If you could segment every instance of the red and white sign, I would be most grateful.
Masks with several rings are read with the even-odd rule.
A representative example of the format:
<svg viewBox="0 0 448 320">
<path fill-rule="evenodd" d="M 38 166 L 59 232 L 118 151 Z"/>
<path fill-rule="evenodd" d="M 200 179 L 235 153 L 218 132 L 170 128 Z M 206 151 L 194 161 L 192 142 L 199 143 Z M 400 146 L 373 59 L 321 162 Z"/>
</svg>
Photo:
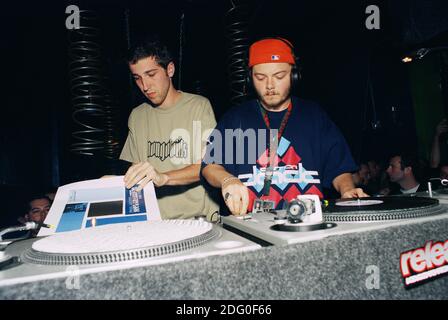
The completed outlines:
<svg viewBox="0 0 448 320">
<path fill-rule="evenodd" d="M 422 247 L 402 253 L 400 257 L 400 269 L 406 286 L 410 286 L 444 274 L 448 274 L 448 239 L 444 242 L 437 242 L 429 241 Z"/>
</svg>

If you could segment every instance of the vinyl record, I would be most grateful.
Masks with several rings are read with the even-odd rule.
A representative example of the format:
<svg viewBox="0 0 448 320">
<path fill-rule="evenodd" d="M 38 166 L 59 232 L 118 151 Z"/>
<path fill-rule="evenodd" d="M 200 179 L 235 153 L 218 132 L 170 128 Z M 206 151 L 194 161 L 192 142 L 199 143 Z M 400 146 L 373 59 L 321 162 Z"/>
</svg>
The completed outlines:
<svg viewBox="0 0 448 320">
<path fill-rule="evenodd" d="M 440 205 L 437 199 L 422 197 L 412 197 L 399 196 L 395 197 L 375 197 L 355 199 L 330 200 L 328 206 L 324 208 L 324 220 L 328 222 L 371 222 L 389 220 L 396 220 L 414 218 L 425 216 L 433 215 L 445 212 L 444 208 Z"/>
<path fill-rule="evenodd" d="M 422 197 L 405 197 L 398 196 L 394 197 L 378 197 L 360 198 L 359 200 L 347 199 L 330 200 L 329 205 L 325 208 L 325 212 L 329 212 L 333 213 L 342 212 L 377 211 L 379 210 L 383 211 L 405 209 L 410 209 L 427 208 L 432 206 L 436 206 L 440 203 L 437 199 Z M 353 203 L 353 205 L 340 205 L 345 203 Z"/>
</svg>

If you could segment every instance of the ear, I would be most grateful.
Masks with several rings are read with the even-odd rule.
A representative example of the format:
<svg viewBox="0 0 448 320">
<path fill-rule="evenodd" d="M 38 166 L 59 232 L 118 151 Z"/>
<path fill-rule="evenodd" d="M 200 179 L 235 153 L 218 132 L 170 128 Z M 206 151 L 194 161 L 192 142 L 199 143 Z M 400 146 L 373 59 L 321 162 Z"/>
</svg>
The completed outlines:
<svg viewBox="0 0 448 320">
<path fill-rule="evenodd" d="M 405 173 L 408 174 L 412 173 L 412 167 L 406 167 L 404 170 Z"/>
<path fill-rule="evenodd" d="M 167 66 L 167 73 L 170 78 L 172 78 L 174 76 L 175 70 L 175 66 L 173 62 L 170 62 Z"/>
</svg>

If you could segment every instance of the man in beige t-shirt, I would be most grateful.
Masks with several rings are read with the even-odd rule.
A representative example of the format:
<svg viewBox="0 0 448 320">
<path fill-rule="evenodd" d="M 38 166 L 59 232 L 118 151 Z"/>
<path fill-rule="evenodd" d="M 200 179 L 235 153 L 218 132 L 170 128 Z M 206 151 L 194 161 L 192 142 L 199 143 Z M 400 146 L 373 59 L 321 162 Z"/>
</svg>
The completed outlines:
<svg viewBox="0 0 448 320">
<path fill-rule="evenodd" d="M 146 40 L 131 48 L 128 58 L 130 70 L 138 87 L 152 104 L 144 103 L 133 109 L 128 121 L 129 131 L 127 139 L 120 156 L 121 159 L 132 163 L 124 178 L 126 187 L 130 188 L 139 183 L 139 190 L 152 180 L 156 188 L 156 193 L 161 214 L 163 219 L 182 219 L 203 216 L 211 218 L 218 209 L 218 205 L 211 199 L 199 181 L 200 163 L 205 144 L 205 140 L 210 132 L 216 125 L 214 114 L 209 100 L 201 96 L 182 92 L 175 89 L 172 80 L 175 70 L 173 60 L 165 46 L 154 40 Z"/>
</svg>

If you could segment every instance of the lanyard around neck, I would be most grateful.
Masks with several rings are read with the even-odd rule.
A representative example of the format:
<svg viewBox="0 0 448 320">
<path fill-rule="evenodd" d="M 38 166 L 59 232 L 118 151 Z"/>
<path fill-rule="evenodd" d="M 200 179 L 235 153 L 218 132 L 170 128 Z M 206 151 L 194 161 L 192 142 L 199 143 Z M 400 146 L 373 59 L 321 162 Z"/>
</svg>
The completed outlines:
<svg viewBox="0 0 448 320">
<path fill-rule="evenodd" d="M 268 144 L 269 167 L 273 168 L 275 156 L 277 152 L 278 144 L 282 136 L 287 124 L 291 114 L 292 110 L 292 100 L 288 106 L 287 111 L 283 117 L 281 121 L 277 136 L 271 134 L 271 129 L 269 117 L 267 111 L 263 108 L 261 104 L 259 103 L 260 110 L 264 121 L 266 125 L 270 132 L 270 136 Z"/>
<path fill-rule="evenodd" d="M 278 130 L 278 140 L 280 140 L 283 133 L 285 129 L 292 111 L 292 102 L 290 102 L 288 106 L 287 111 L 283 117 L 281 121 L 280 126 Z M 259 104 L 260 110 L 264 121 L 268 129 L 271 130 L 269 116 L 265 108 L 264 109 L 260 103 Z"/>
<path fill-rule="evenodd" d="M 283 117 L 278 131 L 276 136 L 272 131 L 268 114 L 259 102 L 260 110 L 266 125 L 269 130 L 269 136 L 268 149 L 267 149 L 269 161 L 265 169 L 264 185 L 262 191 L 262 195 L 269 196 L 270 192 L 271 184 L 274 173 L 275 157 L 277 153 L 278 144 L 280 140 L 288 122 L 292 109 L 292 102 L 290 102 L 287 111 Z"/>
</svg>

